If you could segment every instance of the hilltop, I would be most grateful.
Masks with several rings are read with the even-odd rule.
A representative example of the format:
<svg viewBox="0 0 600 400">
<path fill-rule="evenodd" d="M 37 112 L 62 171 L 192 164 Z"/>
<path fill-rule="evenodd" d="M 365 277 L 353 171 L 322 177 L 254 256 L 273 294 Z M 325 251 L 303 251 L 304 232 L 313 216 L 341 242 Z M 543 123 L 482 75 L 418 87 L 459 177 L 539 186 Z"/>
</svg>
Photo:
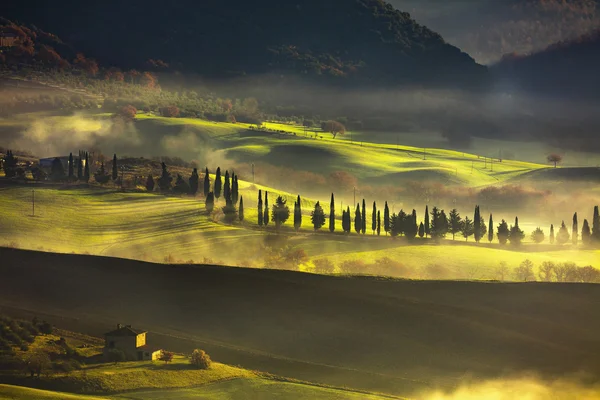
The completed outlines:
<svg viewBox="0 0 600 400">
<path fill-rule="evenodd" d="M 56 34 L 76 49 L 104 64 L 126 68 L 146 68 L 149 62 L 156 70 L 194 73 L 207 77 L 226 78 L 270 74 L 303 77 L 325 83 L 378 85 L 401 84 L 436 86 L 477 86 L 486 79 L 487 71 L 459 49 L 446 43 L 440 35 L 415 22 L 408 13 L 401 12 L 382 0 L 358 0 L 330 3 L 314 0 L 287 2 L 275 0 L 262 0 L 258 2 L 236 1 L 235 5 L 215 0 L 199 2 L 187 0 L 170 3 L 167 7 L 159 1 L 105 2 L 85 5 L 75 1 L 63 1 L 61 7 L 13 5 L 6 16 L 28 23 L 32 23 Z"/>
</svg>

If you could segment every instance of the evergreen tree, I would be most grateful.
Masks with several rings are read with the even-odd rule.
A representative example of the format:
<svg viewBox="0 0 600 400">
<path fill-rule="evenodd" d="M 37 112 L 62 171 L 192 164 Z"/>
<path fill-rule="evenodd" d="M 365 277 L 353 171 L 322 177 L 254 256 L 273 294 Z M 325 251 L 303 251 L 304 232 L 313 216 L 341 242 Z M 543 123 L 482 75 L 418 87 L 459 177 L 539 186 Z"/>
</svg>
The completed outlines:
<svg viewBox="0 0 600 400">
<path fill-rule="evenodd" d="M 225 198 L 226 205 L 222 208 L 222 209 L 224 216 L 224 220 L 229 223 L 230 223 L 237 219 L 236 217 L 237 211 L 236 207 L 231 198 L 231 193 L 229 193 L 229 196 Z"/>
<path fill-rule="evenodd" d="M 335 230 L 335 208 L 334 195 L 332 192 L 331 196 L 330 205 L 329 224 L 329 231 L 333 233 Z"/>
<path fill-rule="evenodd" d="M 481 233 L 481 221 L 479 205 L 476 205 L 475 210 L 473 222 L 473 232 L 476 243 L 479 243 L 480 240 L 483 235 Z"/>
<path fill-rule="evenodd" d="M 462 228 L 462 219 L 460 215 L 456 209 L 452 209 L 449 215 L 449 231 L 452 235 L 454 240 L 457 233 L 461 232 Z"/>
<path fill-rule="evenodd" d="M 540 227 L 537 227 L 535 231 L 531 233 L 531 239 L 533 242 L 538 244 L 544 241 L 545 237 L 545 235 L 543 231 Z"/>
<path fill-rule="evenodd" d="M 290 211 L 287 205 L 287 200 L 282 197 L 283 196 L 278 196 L 272 208 L 272 219 L 275 224 L 277 232 L 279 232 L 281 225 L 285 223 L 289 219 Z"/>
<path fill-rule="evenodd" d="M 573 245 L 577 246 L 578 242 L 578 221 L 577 212 L 575 212 L 573 216 L 572 227 L 572 241 Z"/>
<path fill-rule="evenodd" d="M 592 225 L 592 242 L 595 242 L 596 244 L 600 243 L 600 218 L 599 207 L 595 205 L 594 210 Z"/>
<path fill-rule="evenodd" d="M 564 222 L 563 220 L 560 228 L 559 231 L 556 236 L 556 240 L 557 244 L 562 245 L 566 243 L 570 239 L 570 235 Z"/>
<path fill-rule="evenodd" d="M 112 180 L 115 181 L 118 177 L 118 173 L 117 158 L 116 154 L 113 155 L 112 172 Z"/>
<path fill-rule="evenodd" d="M 78 158 L 77 161 L 77 178 L 80 182 L 83 178 L 83 163 L 81 158 Z"/>
<path fill-rule="evenodd" d="M 83 178 L 84 182 L 88 183 L 90 178 L 89 159 L 88 154 L 89 153 L 85 152 L 85 160 L 84 173 Z"/>
<path fill-rule="evenodd" d="M 491 213 L 490 212 L 489 222 L 488 237 L 488 241 L 491 243 L 493 241 L 494 237 L 494 228 L 493 217 Z"/>
<path fill-rule="evenodd" d="M 243 196 L 241 196 L 239 202 L 239 212 L 238 210 L 239 216 L 239 220 L 242 221 L 244 220 L 244 209 L 243 200 Z"/>
<path fill-rule="evenodd" d="M 374 235 L 377 228 L 377 212 L 376 203 L 374 200 L 373 204 L 372 213 L 372 227 L 373 235 Z"/>
<path fill-rule="evenodd" d="M 223 194 L 223 195 L 225 199 L 230 198 L 232 198 L 231 194 L 231 190 L 230 177 L 229 172 L 226 170 L 224 181 Z"/>
<path fill-rule="evenodd" d="M 349 206 L 347 206 L 347 209 L 345 215 L 345 226 L 344 230 L 346 234 L 350 234 L 351 230 L 351 215 Z"/>
<path fill-rule="evenodd" d="M 362 229 L 362 218 L 360 209 L 360 205 L 358 202 L 355 210 L 355 214 L 354 227 L 357 234 L 361 234 L 360 233 Z"/>
<path fill-rule="evenodd" d="M 94 177 L 97 183 L 101 184 L 105 184 L 106 183 L 110 180 L 110 176 L 106 173 L 103 161 L 98 171 L 94 174 Z"/>
<path fill-rule="evenodd" d="M 430 226 L 430 222 L 429 215 L 428 206 L 426 205 L 425 215 L 424 219 L 425 237 L 429 237 L 428 236 L 431 232 Z"/>
<path fill-rule="evenodd" d="M 448 231 L 449 227 L 448 221 L 446 216 L 443 210 L 440 211 L 437 207 L 433 207 L 431 214 L 431 218 L 430 233 L 431 237 L 437 240 L 444 238 Z M 427 235 L 427 224 L 425 224 L 426 233 Z"/>
<path fill-rule="evenodd" d="M 263 225 L 263 207 L 262 196 L 262 192 L 259 188 L 258 201 L 258 224 L 261 228 Z"/>
<path fill-rule="evenodd" d="M 487 233 L 487 226 L 483 217 L 480 215 L 479 231 L 479 235 L 480 239 L 485 237 Z"/>
<path fill-rule="evenodd" d="M 205 204 L 206 210 L 210 213 L 213 211 L 214 207 L 215 198 L 213 192 L 209 192 L 206 197 Z"/>
<path fill-rule="evenodd" d="M 475 229 L 473 221 L 469 220 L 468 215 L 461 224 L 461 231 L 464 238 L 468 241 L 468 237 L 474 234 Z"/>
<path fill-rule="evenodd" d="M 507 223 L 503 218 L 501 222 L 498 226 L 497 231 L 497 237 L 499 241 L 500 244 L 504 245 L 507 243 L 510 233 L 510 231 Z"/>
<path fill-rule="evenodd" d="M 302 224 L 302 220 L 301 201 L 299 194 L 295 203 L 294 218 L 294 228 L 297 232 L 299 230 Z"/>
<path fill-rule="evenodd" d="M 216 175 L 215 179 L 213 192 L 216 199 L 218 201 L 221 196 L 222 188 L 222 184 L 221 171 L 219 166 L 216 171 Z"/>
<path fill-rule="evenodd" d="M 173 192 L 180 194 L 189 194 L 191 189 L 188 183 L 180 174 L 177 174 L 175 184 L 173 188 Z"/>
<path fill-rule="evenodd" d="M 363 236 L 366 232 L 366 224 L 367 220 L 366 215 L 366 206 L 365 199 L 363 199 L 362 204 L 362 216 L 361 229 Z"/>
<path fill-rule="evenodd" d="M 52 162 L 51 167 L 50 179 L 54 181 L 59 182 L 64 180 L 66 176 L 64 170 L 63 164 L 59 158 L 55 158 Z"/>
<path fill-rule="evenodd" d="M 407 216 L 407 217 L 404 230 L 405 232 L 406 237 L 410 239 L 414 239 L 416 236 L 418 232 L 417 218 L 416 211 L 417 210 L 413 209 L 412 214 Z"/>
<path fill-rule="evenodd" d="M 389 209 L 387 201 L 385 202 L 384 213 L 384 230 L 386 234 L 387 235 L 390 230 L 390 216 Z"/>
<path fill-rule="evenodd" d="M 198 173 L 197 168 L 194 168 L 192 173 L 189 179 L 189 193 L 195 196 L 198 190 L 199 186 L 199 177 Z"/>
<path fill-rule="evenodd" d="M 519 227 L 518 217 L 515 217 L 515 225 L 510 228 L 510 231 L 508 239 L 510 241 L 511 245 L 520 245 L 522 241 L 525 237 L 525 234 Z"/>
<path fill-rule="evenodd" d="M 555 236 L 553 224 L 551 224 L 550 230 L 550 234 L 549 238 L 550 244 L 554 244 L 555 240 Z"/>
<path fill-rule="evenodd" d="M 393 213 L 390 218 L 390 235 L 391 237 L 395 237 L 399 235 L 402 229 L 401 226 L 402 225 L 401 221 L 401 217 L 395 213 Z"/>
<path fill-rule="evenodd" d="M 591 240 L 591 233 L 588 221 L 587 219 L 584 219 L 581 236 L 582 243 L 586 246 L 590 244 Z"/>
<path fill-rule="evenodd" d="M 70 181 L 74 180 L 74 162 L 72 153 L 69 154 L 68 165 L 68 178 Z"/>
<path fill-rule="evenodd" d="M 319 201 L 316 202 L 314 210 L 311 213 L 311 221 L 313 225 L 315 231 L 319 230 L 325 223 L 325 215 L 323 209 L 320 205 Z"/>
<path fill-rule="evenodd" d="M 418 234 L 420 238 L 423 238 L 425 235 L 425 231 L 423 222 L 421 222 L 419 226 Z"/>
<path fill-rule="evenodd" d="M 171 176 L 167 168 L 166 164 L 163 161 L 161 164 L 162 171 L 161 176 L 158 180 L 158 184 L 160 191 L 165 192 L 169 191 L 171 188 L 171 183 L 173 178 Z"/>
<path fill-rule="evenodd" d="M 148 177 L 145 185 L 148 192 L 153 192 L 155 185 L 154 179 L 153 179 L 152 175 L 148 175 Z"/>
<path fill-rule="evenodd" d="M 238 180 L 238 176 L 232 173 L 232 199 L 235 205 L 236 204 L 237 204 L 239 197 L 239 191 Z"/>
<path fill-rule="evenodd" d="M 380 236 L 381 228 L 381 217 L 379 209 L 377 212 L 377 224 L 376 226 L 377 236 Z"/>
<path fill-rule="evenodd" d="M 203 188 L 204 192 L 204 196 L 206 197 L 210 191 L 210 180 L 208 168 L 206 166 L 204 181 L 204 186 Z"/>
<path fill-rule="evenodd" d="M 263 220 L 265 227 L 268 226 L 270 220 L 269 219 L 269 212 L 268 197 L 268 193 L 269 192 L 265 191 L 264 211 Z"/>
<path fill-rule="evenodd" d="M 14 178 L 17 174 L 18 158 L 14 156 L 12 150 L 7 150 L 3 160 L 3 168 L 5 172 L 5 178 Z"/>
</svg>

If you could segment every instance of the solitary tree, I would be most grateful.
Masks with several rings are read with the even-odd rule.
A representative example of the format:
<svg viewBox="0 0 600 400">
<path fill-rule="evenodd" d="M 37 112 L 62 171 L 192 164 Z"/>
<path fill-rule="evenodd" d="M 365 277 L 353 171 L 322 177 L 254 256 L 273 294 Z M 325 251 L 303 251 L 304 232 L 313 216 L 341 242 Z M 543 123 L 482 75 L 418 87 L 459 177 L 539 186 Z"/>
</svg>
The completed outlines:
<svg viewBox="0 0 600 400">
<path fill-rule="evenodd" d="M 494 237 L 494 226 L 492 214 L 490 213 L 489 221 L 488 234 L 488 241 L 491 243 L 493 241 Z"/>
<path fill-rule="evenodd" d="M 154 179 L 153 179 L 152 175 L 148 175 L 148 177 L 145 185 L 148 192 L 153 192 L 155 185 Z"/>
<path fill-rule="evenodd" d="M 509 240 L 512 245 L 520 245 L 522 241 L 525 237 L 525 233 L 519 228 L 518 219 L 518 217 L 515 217 L 515 225 L 511 227 L 509 236 Z"/>
<path fill-rule="evenodd" d="M 531 240 L 536 243 L 538 244 L 543 242 L 545 238 L 545 235 L 543 231 L 540 227 L 537 227 L 535 231 L 532 232 L 531 236 Z"/>
<path fill-rule="evenodd" d="M 299 230 L 302 224 L 302 219 L 301 202 L 299 194 L 295 203 L 294 216 L 294 228 L 297 232 Z"/>
<path fill-rule="evenodd" d="M 244 220 L 244 209 L 243 200 L 243 196 L 241 196 L 239 202 L 239 212 L 238 210 L 239 216 L 239 220 L 242 221 Z"/>
<path fill-rule="evenodd" d="M 112 170 L 112 179 L 113 181 L 117 179 L 118 178 L 118 174 L 117 157 L 115 153 L 113 157 Z"/>
<path fill-rule="evenodd" d="M 361 234 L 360 233 L 362 229 L 362 217 L 360 209 L 360 205 L 358 202 L 355 211 L 354 227 L 357 234 Z"/>
<path fill-rule="evenodd" d="M 474 226 L 473 221 L 470 220 L 467 215 L 464 220 L 461 225 L 462 225 L 461 230 L 464 238 L 468 241 L 468 237 L 474 234 Z"/>
<path fill-rule="evenodd" d="M 269 222 L 269 210 L 268 197 L 268 193 L 266 190 L 265 192 L 264 210 L 263 221 L 265 227 L 268 226 Z"/>
<path fill-rule="evenodd" d="M 289 219 L 290 212 L 289 208 L 286 203 L 287 201 L 282 196 L 278 196 L 275 203 L 272 208 L 272 219 L 276 226 L 276 230 L 279 232 L 281 225 L 285 223 Z"/>
<path fill-rule="evenodd" d="M 428 236 L 430 233 L 430 223 L 428 207 L 426 204 L 426 207 L 424 219 L 425 237 L 429 237 Z"/>
<path fill-rule="evenodd" d="M 560 228 L 556 236 L 556 240 L 557 244 L 562 245 L 566 243 L 570 239 L 570 235 L 564 222 L 563 220 Z"/>
<path fill-rule="evenodd" d="M 380 236 L 381 226 L 381 219 L 380 210 L 377 210 L 377 226 L 376 224 L 377 235 Z"/>
<path fill-rule="evenodd" d="M 384 230 L 386 234 L 387 235 L 390 230 L 390 220 L 389 207 L 387 201 L 385 202 L 384 213 Z"/>
<path fill-rule="evenodd" d="M 74 179 L 74 162 L 72 153 L 69 154 L 68 165 L 68 177 L 69 181 L 75 180 Z"/>
<path fill-rule="evenodd" d="M 329 224 L 329 231 L 333 233 L 335 230 L 335 206 L 334 195 L 332 192 L 331 196 L 330 205 Z"/>
<path fill-rule="evenodd" d="M 362 216 L 361 229 L 363 236 L 366 232 L 367 223 L 366 212 L 366 206 L 365 199 L 363 199 L 362 204 Z"/>
<path fill-rule="evenodd" d="M 449 215 L 449 231 L 452 235 L 453 239 L 454 240 L 457 233 L 461 232 L 462 228 L 462 219 L 460 215 L 456 209 L 452 209 Z"/>
<path fill-rule="evenodd" d="M 205 172 L 204 183 L 203 188 L 205 198 L 206 197 L 210 191 L 210 180 L 208 168 L 206 166 Z"/>
<path fill-rule="evenodd" d="M 161 350 L 159 357 L 159 360 L 168 363 L 172 361 L 174 356 L 174 353 L 165 350 Z"/>
<path fill-rule="evenodd" d="M 314 209 L 311 214 L 311 221 L 313 225 L 315 231 L 319 230 L 325 223 L 325 215 L 323 209 L 320 205 L 319 200 L 315 205 Z"/>
<path fill-rule="evenodd" d="M 510 231 L 507 223 L 503 218 L 501 222 L 498 226 L 497 231 L 497 237 L 499 241 L 500 244 L 505 245 L 509 239 Z"/>
<path fill-rule="evenodd" d="M 550 163 L 554 163 L 554 168 L 556 168 L 558 163 L 559 164 L 562 160 L 562 156 L 554 153 L 547 156 L 547 161 Z"/>
<path fill-rule="evenodd" d="M 210 357 L 204 350 L 196 349 L 192 353 L 190 360 L 190 364 L 199 369 L 207 369 L 211 367 L 212 362 Z"/>
<path fill-rule="evenodd" d="M 482 236 L 481 221 L 481 219 L 479 205 L 476 205 L 474 215 L 473 223 L 474 227 L 473 229 L 474 239 L 478 244 Z"/>
<path fill-rule="evenodd" d="M 262 192 L 259 188 L 258 199 L 258 207 L 257 205 L 258 211 L 258 225 L 262 227 L 263 225 L 263 207 L 262 196 Z"/>
<path fill-rule="evenodd" d="M 549 239 L 550 243 L 550 244 L 554 244 L 555 238 L 555 236 L 553 224 L 551 224 L 550 231 Z"/>
<path fill-rule="evenodd" d="M 374 235 L 377 228 L 377 213 L 376 202 L 373 202 L 372 215 L 372 227 L 373 235 Z"/>
<path fill-rule="evenodd" d="M 577 212 L 575 212 L 573 216 L 572 231 L 572 242 L 575 247 L 578 243 L 578 221 Z"/>
<path fill-rule="evenodd" d="M 590 244 L 591 238 L 591 233 L 589 225 L 587 219 L 584 219 L 581 236 L 582 242 L 586 246 Z"/>
<path fill-rule="evenodd" d="M 322 122 L 321 127 L 323 131 L 328 132 L 332 134 L 334 139 L 336 138 L 337 134 L 345 135 L 346 129 L 344 125 L 337 121 L 329 120 L 331 121 L 328 121 Z"/>
<path fill-rule="evenodd" d="M 189 190 L 190 194 L 194 195 L 197 193 L 199 186 L 199 177 L 198 173 L 197 168 L 194 168 L 192 173 L 189 179 Z"/>
<path fill-rule="evenodd" d="M 216 171 L 216 175 L 214 185 L 214 195 L 217 201 L 221 196 L 222 188 L 222 184 L 221 171 L 219 166 Z"/>
</svg>

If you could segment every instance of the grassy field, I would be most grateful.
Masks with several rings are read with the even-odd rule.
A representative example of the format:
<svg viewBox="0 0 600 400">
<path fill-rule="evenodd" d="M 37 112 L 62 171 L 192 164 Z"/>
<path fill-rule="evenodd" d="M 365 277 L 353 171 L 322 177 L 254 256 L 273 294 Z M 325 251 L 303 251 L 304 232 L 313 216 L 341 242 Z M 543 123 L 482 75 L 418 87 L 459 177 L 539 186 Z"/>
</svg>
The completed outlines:
<svg viewBox="0 0 600 400">
<path fill-rule="evenodd" d="M 194 348 L 204 348 L 215 361 L 306 381 L 408 397 L 417 392 L 437 388 L 454 390 L 468 377 L 474 381 L 504 377 L 508 370 L 517 377 L 532 371 L 547 380 L 583 372 L 593 380 L 600 376 L 597 305 L 600 300 L 599 286 L 592 284 L 572 284 L 412 281 L 364 277 L 338 277 L 280 271 L 201 266 L 172 266 L 117 259 L 0 249 L 0 294 L 0 308 L 31 311 L 53 323 L 94 336 L 103 332 L 119 321 L 149 330 L 148 343 L 186 354 Z"/>
<path fill-rule="evenodd" d="M 3 206 L 0 210 L 0 244 L 38 250 L 106 255 L 162 262 L 171 254 L 170 262 L 221 262 L 226 264 L 261 267 L 263 263 L 262 247 L 267 234 L 256 227 L 256 208 L 246 200 L 246 223 L 232 226 L 214 222 L 205 212 L 203 200 L 143 193 L 124 193 L 111 189 L 38 187 L 35 192 L 36 204 L 36 217 L 31 216 L 31 189 L 23 187 L 7 187 L 0 190 L 0 196 Z M 412 243 L 387 237 L 330 235 L 324 231 L 316 235 L 311 229 L 310 215 L 303 216 L 303 228 L 298 235 L 285 230 L 287 243 L 294 248 L 303 249 L 311 259 L 327 257 L 338 265 L 344 261 L 358 259 L 370 263 L 387 256 L 410 269 L 407 276 L 418 278 L 428 278 L 419 268 L 430 265 L 442 265 L 449 270 L 448 278 L 492 279 L 501 261 L 512 269 L 528 258 L 538 267 L 543 261 L 574 262 L 580 266 L 589 265 L 600 267 L 600 250 L 573 249 L 569 246 L 535 245 L 527 243 L 517 250 L 509 246 L 467 243 L 462 239 L 444 241 L 439 245 L 432 245 L 422 239 Z M 268 189 L 261 186 L 253 186 L 242 182 L 239 190 L 245 199 L 254 199 L 258 188 Z M 312 270 L 311 261 L 301 266 L 302 270 Z M 295 196 L 284 193 L 291 205 Z M 305 199 L 305 212 L 311 204 L 311 200 Z M 273 191 L 269 201 L 274 202 Z M 216 249 L 231 248 L 225 252 Z"/>
</svg>

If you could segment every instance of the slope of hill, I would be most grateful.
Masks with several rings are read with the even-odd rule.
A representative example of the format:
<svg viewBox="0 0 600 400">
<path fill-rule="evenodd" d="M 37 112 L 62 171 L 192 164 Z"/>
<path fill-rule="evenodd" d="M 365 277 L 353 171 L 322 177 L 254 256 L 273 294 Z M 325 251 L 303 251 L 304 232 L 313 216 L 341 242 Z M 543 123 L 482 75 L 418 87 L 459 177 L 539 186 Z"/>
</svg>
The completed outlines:
<svg viewBox="0 0 600 400">
<path fill-rule="evenodd" d="M 195 347 L 204 348 L 217 361 L 304 380 L 400 395 L 434 387 L 454 388 L 468 375 L 474 380 L 511 375 L 522 376 L 527 370 L 548 378 L 584 371 L 594 382 L 600 377 L 597 304 L 600 300 L 600 286 L 592 284 L 517 284 L 388 280 L 369 278 L 331 277 L 290 272 L 201 266 L 171 266 L 97 257 L 53 254 L 1 249 L 0 305 L 36 312 L 51 322 L 88 327 L 83 333 L 98 334 L 116 321 L 126 321 L 149 330 L 157 345 L 183 352 Z"/>
<path fill-rule="evenodd" d="M 262 0 L 258 2 L 236 1 L 234 7 L 230 3 L 214 0 L 199 2 L 185 0 L 165 5 L 158 1 L 105 2 L 85 5 L 75 1 L 63 1 L 62 7 L 50 7 L 43 1 L 36 8 L 30 4 L 23 8 L 13 3 L 6 16 L 39 26 L 56 33 L 76 48 L 108 65 L 141 68 L 148 59 L 160 59 L 163 67 L 211 76 L 238 76 L 271 73 L 313 77 L 326 82 L 357 82 L 383 84 L 403 83 L 451 86 L 482 83 L 487 74 L 485 68 L 475 63 L 469 56 L 447 43 L 436 33 L 416 23 L 409 14 L 400 12 L 381 0 L 356 0 L 332 3 L 315 0 L 304 0 L 297 2 L 283 2 L 275 0 Z"/>
</svg>

